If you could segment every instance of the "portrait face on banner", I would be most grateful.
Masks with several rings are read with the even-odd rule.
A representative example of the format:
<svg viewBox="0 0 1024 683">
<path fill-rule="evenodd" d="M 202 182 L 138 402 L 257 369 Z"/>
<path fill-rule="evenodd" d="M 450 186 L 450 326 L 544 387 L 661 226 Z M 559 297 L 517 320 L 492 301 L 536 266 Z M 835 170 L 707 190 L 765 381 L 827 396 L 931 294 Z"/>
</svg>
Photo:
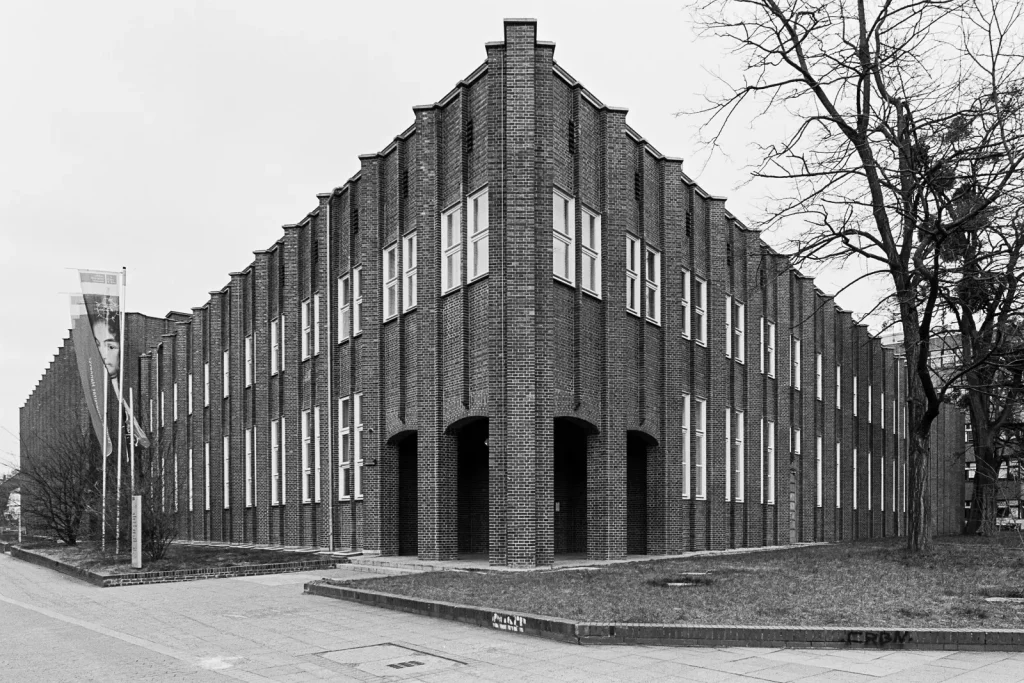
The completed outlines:
<svg viewBox="0 0 1024 683">
<path fill-rule="evenodd" d="M 119 380 L 121 345 L 119 274 L 113 273 L 90 271 L 80 271 L 82 294 L 93 336 L 108 375 L 114 381 Z"/>
</svg>

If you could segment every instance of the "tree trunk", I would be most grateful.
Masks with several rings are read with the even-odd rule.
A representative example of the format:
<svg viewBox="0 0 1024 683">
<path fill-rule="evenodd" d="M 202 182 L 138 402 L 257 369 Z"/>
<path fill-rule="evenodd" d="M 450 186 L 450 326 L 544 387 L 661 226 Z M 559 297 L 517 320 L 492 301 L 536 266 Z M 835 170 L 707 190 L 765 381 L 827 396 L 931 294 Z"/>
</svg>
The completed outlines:
<svg viewBox="0 0 1024 683">
<path fill-rule="evenodd" d="M 1001 463 L 995 449 L 992 445 L 991 432 L 987 424 L 979 424 L 972 420 L 972 430 L 974 438 L 974 448 L 976 467 L 973 498 L 967 524 L 964 533 L 990 535 L 996 531 L 996 520 L 998 496 L 998 475 Z"/>
<path fill-rule="evenodd" d="M 903 316 L 904 344 L 907 366 L 907 438 L 908 461 L 907 504 L 907 548 L 913 552 L 921 552 L 929 549 L 934 529 L 928 483 L 929 445 L 930 428 L 938 412 L 938 402 L 929 399 L 929 394 L 933 395 L 930 373 L 927 365 L 928 343 L 922 343 L 915 311 L 900 310 Z"/>
</svg>

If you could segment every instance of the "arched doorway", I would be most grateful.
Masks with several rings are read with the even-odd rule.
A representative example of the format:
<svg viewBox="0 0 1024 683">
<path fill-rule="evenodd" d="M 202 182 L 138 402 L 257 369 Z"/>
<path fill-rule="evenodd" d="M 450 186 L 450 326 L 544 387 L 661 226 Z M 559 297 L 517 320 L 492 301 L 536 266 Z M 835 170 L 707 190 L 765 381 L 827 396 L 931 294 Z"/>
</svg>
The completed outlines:
<svg viewBox="0 0 1024 683">
<path fill-rule="evenodd" d="M 573 420 L 557 417 L 554 422 L 553 448 L 554 500 L 554 553 L 559 554 L 586 554 L 587 547 L 587 434 L 595 430 Z"/>
</svg>

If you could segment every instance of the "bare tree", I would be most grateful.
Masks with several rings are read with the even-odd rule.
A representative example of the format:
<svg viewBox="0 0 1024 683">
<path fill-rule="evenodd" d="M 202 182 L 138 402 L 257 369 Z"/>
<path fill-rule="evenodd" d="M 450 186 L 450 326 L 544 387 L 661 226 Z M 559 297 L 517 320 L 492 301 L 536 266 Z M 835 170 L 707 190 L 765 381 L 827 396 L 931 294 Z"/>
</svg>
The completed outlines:
<svg viewBox="0 0 1024 683">
<path fill-rule="evenodd" d="M 944 254 L 966 230 L 983 228 L 985 213 L 1004 210 L 1021 196 L 1024 147 L 1021 3 L 985 0 L 716 0 L 698 2 L 695 8 L 703 33 L 729 40 L 744 61 L 743 82 L 731 84 L 726 95 L 711 101 L 702 131 L 713 146 L 734 116 L 745 117 L 753 105 L 760 107 L 755 113 L 797 121 L 795 132 L 763 146 L 754 175 L 787 183 L 790 193 L 772 208 L 768 226 L 791 220 L 803 228 L 792 244 L 794 261 L 818 266 L 862 259 L 888 278 L 892 318 L 902 331 L 907 370 L 908 471 L 908 546 L 913 550 L 927 549 L 932 533 L 927 484 L 930 428 L 954 383 L 931 371 L 930 352 L 934 336 L 943 328 Z"/>
</svg>

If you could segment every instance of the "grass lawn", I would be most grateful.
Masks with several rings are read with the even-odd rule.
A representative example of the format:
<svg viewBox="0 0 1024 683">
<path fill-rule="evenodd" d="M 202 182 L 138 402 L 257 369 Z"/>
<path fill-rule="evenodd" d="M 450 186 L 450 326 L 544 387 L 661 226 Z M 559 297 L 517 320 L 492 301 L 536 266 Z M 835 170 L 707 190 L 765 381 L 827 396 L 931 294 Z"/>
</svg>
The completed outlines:
<svg viewBox="0 0 1024 683">
<path fill-rule="evenodd" d="M 77 546 L 53 545 L 30 546 L 31 551 L 99 574 L 120 574 L 140 571 L 148 572 L 279 563 L 321 559 L 315 553 L 297 553 L 232 547 L 200 546 L 173 544 L 163 559 L 154 562 L 144 560 L 142 570 L 132 569 L 130 552 L 123 552 L 116 556 L 108 545 L 108 553 L 104 554 L 96 542 L 80 542 Z"/>
<path fill-rule="evenodd" d="M 351 581 L 353 587 L 462 604 L 590 622 L 679 623 L 722 625 L 863 626 L 1024 628 L 1024 603 L 986 603 L 987 596 L 1022 597 L 1024 592 L 1024 547 L 1018 534 L 1006 533 L 990 539 L 960 536 L 936 539 L 934 550 L 922 555 L 909 555 L 902 539 L 841 544 L 756 553 L 609 565 L 598 569 L 531 572 L 441 572 Z M 668 580 L 694 584 L 683 587 L 663 586 Z"/>
</svg>

